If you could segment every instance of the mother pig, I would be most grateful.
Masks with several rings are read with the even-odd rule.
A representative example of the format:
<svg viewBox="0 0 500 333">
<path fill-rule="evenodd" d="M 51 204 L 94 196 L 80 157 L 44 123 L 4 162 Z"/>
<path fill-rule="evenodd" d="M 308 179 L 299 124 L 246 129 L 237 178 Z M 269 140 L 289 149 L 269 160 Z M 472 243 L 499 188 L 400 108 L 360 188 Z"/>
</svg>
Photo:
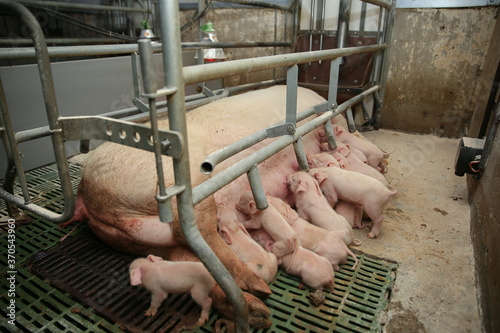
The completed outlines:
<svg viewBox="0 0 500 333">
<path fill-rule="evenodd" d="M 169 260 L 198 260 L 186 245 L 174 208 L 174 221 L 170 223 L 160 223 L 155 196 L 157 191 L 157 179 L 155 159 L 152 153 L 112 143 L 105 143 L 90 154 L 84 164 L 82 179 L 78 189 L 77 208 L 73 220 L 87 219 L 90 227 L 100 239 L 117 249 L 141 255 L 155 254 Z M 187 113 L 188 139 L 191 177 L 193 188 L 208 178 L 199 171 L 199 165 L 209 153 L 284 119 L 285 113 L 286 88 L 282 85 L 263 90 L 255 91 L 216 101 Z M 244 175 L 195 206 L 195 219 L 202 235 L 242 289 L 261 296 L 270 293 L 269 287 L 239 260 L 217 233 L 216 203 L 232 208 L 244 190 L 250 189 L 247 179 Z M 293 148 L 289 146 L 259 165 L 262 180 L 267 193 L 290 203 L 291 198 L 286 183 L 286 175 L 298 170 Z M 299 88 L 297 110 L 301 111 L 325 101 L 322 97 L 307 89 Z M 313 132 L 303 139 L 305 149 L 309 154 L 320 153 L 319 135 Z M 230 158 L 217 168 L 217 172 L 227 166 L 251 154 L 267 143 L 263 142 Z M 269 315 L 264 305 L 246 295 L 252 315 L 259 317 Z M 163 157 L 165 180 L 167 187 L 175 184 L 170 157 Z M 159 128 L 168 128 L 168 121 L 159 121 Z M 217 295 L 213 305 L 217 307 Z"/>
</svg>

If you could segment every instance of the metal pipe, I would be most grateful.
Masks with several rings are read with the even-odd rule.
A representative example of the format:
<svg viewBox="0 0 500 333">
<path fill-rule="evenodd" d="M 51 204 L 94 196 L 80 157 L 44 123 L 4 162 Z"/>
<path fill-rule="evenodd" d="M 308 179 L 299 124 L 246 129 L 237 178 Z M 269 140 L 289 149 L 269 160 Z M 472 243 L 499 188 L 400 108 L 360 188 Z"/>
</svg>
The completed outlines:
<svg viewBox="0 0 500 333">
<path fill-rule="evenodd" d="M 54 222 L 59 223 L 69 220 L 73 214 L 75 207 L 73 192 L 65 151 L 63 131 L 61 125 L 58 121 L 59 116 L 57 106 L 54 85 L 46 43 L 40 26 L 38 22 L 31 12 L 23 6 L 16 2 L 10 1 L 0 1 L 0 8 L 14 12 L 22 21 L 30 32 L 34 42 L 43 95 L 49 124 L 54 152 L 63 194 L 64 204 L 64 210 L 62 214 L 56 214 L 36 205 L 21 203 L 18 196 L 13 197 L 8 194 L 2 193 L 2 197 L 6 198 L 17 205 L 19 203 L 21 207 L 38 214 Z"/>
<path fill-rule="evenodd" d="M 216 166 L 223 161 L 239 152 L 252 146 L 268 138 L 268 134 L 267 129 L 263 129 L 249 136 L 223 148 L 214 152 L 208 155 L 200 165 L 200 171 L 205 174 L 209 174 L 212 173 Z M 297 114 L 297 121 L 299 122 L 308 117 L 315 114 L 315 109 L 316 108 L 312 107 L 301 112 Z M 281 125 L 285 123 L 283 120 L 270 127 Z"/>
<path fill-rule="evenodd" d="M 382 0 L 362 0 L 360 1 L 368 3 L 381 7 L 385 7 L 383 8 L 389 9 L 392 7 L 392 3 L 388 1 Z"/>
<path fill-rule="evenodd" d="M 263 186 L 259 171 L 258 172 L 257 164 L 254 164 L 247 173 L 248 180 L 251 187 L 252 194 L 255 200 L 257 209 L 262 210 L 266 209 L 268 207 L 268 203 L 266 197 L 265 191 Z"/>
<path fill-rule="evenodd" d="M 138 51 L 138 44 L 119 44 L 115 45 L 88 45 L 48 47 L 49 56 L 53 58 L 60 57 L 94 56 L 101 55 L 131 54 Z M 182 43 L 181 48 L 185 50 L 190 50 L 208 48 L 248 48 L 282 46 L 291 46 L 290 42 L 222 42 L 206 43 L 198 42 Z M 0 51 L 0 60 L 8 60 L 31 59 L 35 58 L 35 52 L 33 48 L 7 48 Z M 153 51 L 158 52 L 163 48 L 161 42 L 152 44 Z"/>
<path fill-rule="evenodd" d="M 218 174 L 212 177 L 208 180 L 193 188 L 193 203 L 197 204 L 215 192 L 250 170 L 254 165 L 262 162 L 308 133 L 325 123 L 332 118 L 348 109 L 349 107 L 358 103 L 369 95 L 370 95 L 381 88 L 377 85 L 341 104 L 334 110 L 326 112 L 303 125 L 299 127 L 293 135 L 282 136 L 268 145 L 256 152 L 237 162 Z M 262 132 L 266 130 L 264 129 L 246 138 L 239 141 L 240 142 L 251 141 Z M 300 113 L 299 115 L 307 111 L 314 110 L 314 107 Z M 229 146 L 221 149 L 226 150 Z"/>
<path fill-rule="evenodd" d="M 116 43 L 118 42 L 123 43 L 123 40 L 115 38 L 47 38 L 46 40 L 47 44 L 85 44 L 100 43 L 98 44 L 105 43 Z M 9 46 L 32 45 L 33 43 L 32 39 L 19 38 L 0 38 L 0 46 Z"/>
<path fill-rule="evenodd" d="M 42 1 L 20 0 L 15 0 L 19 3 L 26 5 L 31 5 L 44 6 L 48 7 L 52 9 L 57 9 L 61 8 L 66 9 L 75 9 L 107 11 L 118 11 L 131 12 L 144 13 L 146 9 L 140 8 L 136 8 L 116 6 L 112 6 L 94 5 L 74 3 L 70 3 L 55 1 Z"/>
<path fill-rule="evenodd" d="M 190 172 L 189 155 L 187 149 L 180 158 L 173 158 L 173 165 L 176 185 L 185 185 L 185 190 L 177 196 L 177 203 L 178 217 L 181 229 L 187 242 L 197 256 L 212 274 L 225 293 L 234 310 L 236 332 L 248 332 L 248 306 L 241 290 L 229 273 L 200 234 L 195 221 Z M 178 1 L 160 0 L 159 5 L 161 33 L 164 39 L 170 42 L 163 45 L 163 60 L 165 75 L 165 87 L 179 87 L 176 93 L 166 97 L 169 108 L 168 116 L 171 130 L 180 132 L 184 136 L 186 147 L 188 146 L 184 99 L 184 85 L 182 71 L 182 56 L 181 49 L 177 47 L 181 43 L 179 16 L 179 6 Z"/>
<path fill-rule="evenodd" d="M 338 49 L 344 48 L 347 43 L 349 27 L 351 0 L 340 0 L 339 8 L 338 31 L 336 45 Z M 342 57 L 340 65 L 344 64 L 344 60 Z"/>
<path fill-rule="evenodd" d="M 335 58 L 349 55 L 375 51 L 385 49 L 387 45 L 375 45 L 318 51 L 296 53 L 247 59 L 236 60 L 224 63 L 216 63 L 201 65 L 191 66 L 183 68 L 183 76 L 186 84 L 190 84 L 206 80 L 211 80 L 233 75 L 237 75 L 246 73 L 271 69 L 283 66 L 289 66 L 308 62 Z"/>
<path fill-rule="evenodd" d="M 262 1 L 248 0 L 215 0 L 218 2 L 237 4 L 250 6 L 254 6 L 263 8 L 280 9 L 278 10 L 291 11 L 292 5 L 288 6 L 276 4 Z"/>
</svg>

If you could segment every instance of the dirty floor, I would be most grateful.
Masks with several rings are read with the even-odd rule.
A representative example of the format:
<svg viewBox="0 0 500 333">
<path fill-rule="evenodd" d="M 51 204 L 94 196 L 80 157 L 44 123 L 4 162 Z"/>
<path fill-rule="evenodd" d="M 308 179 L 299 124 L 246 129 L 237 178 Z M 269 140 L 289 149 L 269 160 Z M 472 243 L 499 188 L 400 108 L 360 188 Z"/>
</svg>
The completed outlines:
<svg viewBox="0 0 500 333">
<path fill-rule="evenodd" d="M 408 333 L 417 332 L 481 332 L 474 276 L 474 266 L 469 224 L 470 218 L 465 177 L 454 176 L 454 160 L 458 145 L 458 140 L 437 137 L 429 135 L 416 135 L 384 130 L 362 133 L 386 152 L 394 151 L 389 159 L 389 170 L 386 176 L 390 184 L 397 188 L 398 193 L 386 208 L 386 217 L 379 238 L 373 240 L 366 238 L 367 230 L 355 230 L 355 236 L 364 242 L 358 249 L 366 253 L 397 261 L 399 265 L 383 332 L 389 333 L 404 332 Z"/>
</svg>

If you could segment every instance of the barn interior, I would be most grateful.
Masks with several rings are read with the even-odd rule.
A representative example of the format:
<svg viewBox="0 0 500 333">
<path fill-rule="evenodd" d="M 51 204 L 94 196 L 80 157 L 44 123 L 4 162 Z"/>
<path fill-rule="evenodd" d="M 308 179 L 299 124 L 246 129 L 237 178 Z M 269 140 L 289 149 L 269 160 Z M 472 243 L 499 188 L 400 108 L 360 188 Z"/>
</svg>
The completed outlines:
<svg viewBox="0 0 500 333">
<path fill-rule="evenodd" d="M 500 332 L 499 249 L 498 240 L 500 170 L 498 141 L 500 62 L 500 1 L 322 0 L 252 0 L 192 1 L 134 0 L 12 1 L 0 0 L 0 94 L 1 98 L 0 199 L 0 234 L 2 243 L 1 312 L 6 321 L 0 332 L 182 332 L 244 331 L 271 332 Z M 352 257 L 335 274 L 335 291 L 324 291 L 325 304 L 311 305 L 311 288 L 300 285 L 300 280 L 281 270 L 271 285 L 273 295 L 265 302 L 271 312 L 271 328 L 249 327 L 243 311 L 233 321 L 224 319 L 213 309 L 206 325 L 195 326 L 201 309 L 185 294 L 170 297 L 154 319 L 142 316 L 150 301 L 148 291 L 128 285 L 128 266 L 134 256 L 111 249 L 94 236 L 84 223 L 63 228 L 59 225 L 73 215 L 75 194 L 87 152 L 107 140 L 153 151 L 152 144 L 125 139 L 125 131 L 138 131 L 144 139 L 155 133 L 154 129 L 138 127 L 138 123 L 166 113 L 184 113 L 214 100 L 274 85 L 287 85 L 287 94 L 292 95 L 297 86 L 314 90 L 328 102 L 318 107 L 321 112 L 346 115 L 350 131 L 356 130 L 389 154 L 385 178 L 399 191 L 385 208 L 385 218 L 379 238 L 367 239 L 367 229 L 354 229 L 354 234 L 363 244 L 353 248 L 360 262 L 354 270 Z M 186 99 L 175 107 L 171 99 L 180 83 Z M 281 130 L 280 139 L 296 143 L 301 126 L 294 135 Z M 287 106 L 282 119 L 296 123 Z M 170 79 L 178 70 L 184 72 L 178 83 Z M 192 243 L 194 252 L 207 250 Z M 160 129 L 158 135 L 172 135 Z"/>
</svg>

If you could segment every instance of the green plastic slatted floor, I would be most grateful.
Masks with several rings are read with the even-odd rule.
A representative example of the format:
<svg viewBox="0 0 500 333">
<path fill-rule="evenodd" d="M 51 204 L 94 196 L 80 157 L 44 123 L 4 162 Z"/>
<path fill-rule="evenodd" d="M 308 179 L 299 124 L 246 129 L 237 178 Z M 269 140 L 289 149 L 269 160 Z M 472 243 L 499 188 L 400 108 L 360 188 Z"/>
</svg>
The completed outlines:
<svg viewBox="0 0 500 333">
<path fill-rule="evenodd" d="M 299 290 L 300 280 L 280 270 L 278 275 L 271 286 L 273 293 L 265 302 L 271 310 L 272 327 L 266 330 L 253 329 L 255 332 L 379 332 L 381 327 L 379 320 L 381 312 L 386 308 L 395 276 L 397 264 L 358 253 L 359 265 L 354 269 L 349 268 L 354 264 L 351 258 L 335 275 L 335 288 L 333 293 L 325 292 L 326 302 L 318 307 L 311 306 L 308 297 L 311 290 L 305 286 Z M 69 230 L 58 230 L 57 226 L 41 218 L 28 214 L 34 219 L 32 224 L 16 227 L 16 297 L 16 328 L 9 324 L 0 326 L 0 332 L 59 332 L 63 331 L 80 332 L 122 332 L 125 328 L 100 316 L 94 309 L 81 303 L 66 292 L 55 288 L 29 271 L 27 259 L 39 251 L 54 248 L 60 240 Z M 57 212 L 62 212 L 62 196 L 56 168 L 53 164 L 27 173 L 27 179 L 34 202 Z M 0 314 L 9 320 L 7 307 L 11 301 L 7 270 L 1 270 Z M 202 327 L 195 328 L 192 332 L 212 332 L 214 323 L 221 318 L 213 309 L 209 321 Z M 75 165 L 69 165 L 75 191 L 80 177 L 80 168 Z M 0 233 L 1 247 L 6 251 L 8 243 L 7 234 L 8 227 L 3 223 Z M 0 204 L 0 218 L 7 216 L 3 200 Z M 1 267 L 7 267 L 7 256 L 0 256 Z M 76 235 L 85 228 L 81 227 L 73 234 Z M 16 187 L 15 192 L 20 194 L 20 189 Z"/>
</svg>

